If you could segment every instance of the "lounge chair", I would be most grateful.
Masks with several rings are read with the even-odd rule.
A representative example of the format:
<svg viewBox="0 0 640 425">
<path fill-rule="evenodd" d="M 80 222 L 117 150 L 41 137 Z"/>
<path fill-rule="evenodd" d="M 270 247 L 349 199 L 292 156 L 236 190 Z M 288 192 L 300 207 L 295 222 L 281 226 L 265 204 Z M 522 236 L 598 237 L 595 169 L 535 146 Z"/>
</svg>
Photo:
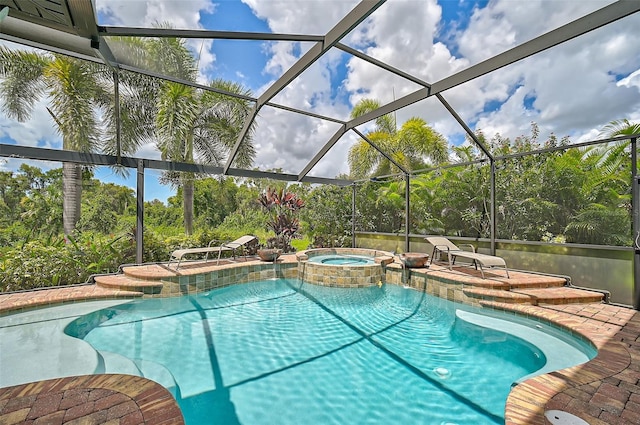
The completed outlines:
<svg viewBox="0 0 640 425">
<path fill-rule="evenodd" d="M 217 241 L 211 241 L 207 247 L 182 249 L 176 250 L 171 253 L 170 259 L 167 265 L 169 268 L 172 261 L 177 260 L 176 271 L 179 267 L 182 260 L 186 255 L 195 254 L 206 254 L 205 261 L 207 261 L 210 253 L 218 252 L 218 264 L 223 251 L 232 251 L 233 258 L 235 258 L 237 249 L 242 249 L 251 242 L 256 241 L 257 243 L 257 237 L 250 235 L 245 235 L 233 241 L 224 243 L 217 246 L 213 246 L 211 245 Z"/>
<path fill-rule="evenodd" d="M 448 257 L 449 268 L 451 271 L 457 257 L 459 257 L 471 260 L 476 269 L 480 268 L 483 280 L 485 278 L 484 273 L 484 268 L 499 267 L 503 267 L 506 273 L 507 278 L 510 278 L 509 275 L 505 260 L 500 257 L 486 254 L 476 253 L 473 245 L 467 244 L 467 245 L 471 246 L 472 251 L 465 251 L 459 248 L 448 239 L 444 237 L 426 237 L 425 240 L 433 246 L 433 252 L 431 258 L 432 263 L 437 253 L 440 252 L 446 253 Z"/>
</svg>

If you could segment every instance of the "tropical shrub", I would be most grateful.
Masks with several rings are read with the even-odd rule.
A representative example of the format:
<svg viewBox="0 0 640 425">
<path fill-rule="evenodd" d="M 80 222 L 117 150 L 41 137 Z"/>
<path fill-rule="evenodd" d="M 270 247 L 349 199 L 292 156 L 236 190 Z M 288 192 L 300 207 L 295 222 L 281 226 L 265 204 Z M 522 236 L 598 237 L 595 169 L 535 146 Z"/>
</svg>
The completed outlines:
<svg viewBox="0 0 640 425">
<path fill-rule="evenodd" d="M 131 259 L 131 253 L 135 254 L 135 243 L 126 235 L 115 237 L 87 233 L 74 237 L 68 236 L 66 240 L 62 236 L 46 241 L 34 240 L 14 249 L 5 252 L 0 260 L 0 290 L 5 291 L 13 291 L 55 286 L 76 284 L 85 282 L 92 274 L 115 272 L 121 264 L 134 262 L 135 256 Z"/>
<path fill-rule="evenodd" d="M 258 201 L 269 214 L 266 226 L 267 229 L 272 231 L 276 234 L 274 238 L 267 240 L 267 247 L 272 247 L 280 249 L 284 252 L 291 252 L 295 250 L 291 244 L 291 239 L 299 237 L 300 222 L 297 216 L 300 209 L 304 207 L 304 201 L 298 197 L 295 193 L 289 192 L 285 192 L 284 189 L 278 190 L 269 188 L 259 196 Z"/>
</svg>

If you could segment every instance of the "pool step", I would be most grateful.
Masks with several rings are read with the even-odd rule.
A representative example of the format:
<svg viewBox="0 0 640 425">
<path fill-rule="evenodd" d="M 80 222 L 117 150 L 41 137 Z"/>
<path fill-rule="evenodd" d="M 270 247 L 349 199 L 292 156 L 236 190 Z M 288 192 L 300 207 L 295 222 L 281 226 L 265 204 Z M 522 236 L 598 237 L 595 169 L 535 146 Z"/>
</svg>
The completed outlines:
<svg viewBox="0 0 640 425">
<path fill-rule="evenodd" d="M 532 297 L 535 301 L 535 305 L 544 304 L 561 304 L 584 303 L 595 303 L 602 302 L 605 295 L 599 292 L 591 291 L 569 287 L 557 287 L 553 288 L 519 289 L 512 292 Z"/>
<path fill-rule="evenodd" d="M 159 281 L 164 278 L 171 277 L 181 274 L 165 265 L 167 264 L 159 263 L 157 264 L 151 264 L 128 266 L 122 267 L 122 272 L 127 276 L 131 278 L 152 281 Z"/>
<path fill-rule="evenodd" d="M 122 274 L 112 275 L 96 276 L 94 279 L 97 286 L 104 288 L 114 289 L 126 291 L 140 292 L 146 294 L 157 294 L 161 292 L 163 285 L 163 283 L 157 280 L 146 280 L 133 278 Z"/>
<path fill-rule="evenodd" d="M 520 272 L 516 278 L 508 282 L 511 290 L 542 288 L 564 287 L 568 281 L 565 278 L 559 277 L 539 275 L 531 274 L 524 277 Z"/>
<path fill-rule="evenodd" d="M 470 285 L 475 288 L 479 288 L 499 290 L 504 290 L 508 291 L 511 287 L 511 284 L 504 280 L 485 279 L 479 280 L 481 279 L 476 279 L 471 282 L 465 282 L 466 285 Z"/>
<path fill-rule="evenodd" d="M 506 303 L 535 304 L 530 296 L 509 291 L 509 290 L 469 287 L 463 288 L 463 293 L 469 297 L 479 299 Z"/>
<path fill-rule="evenodd" d="M 114 374 L 124 374 L 144 377 L 152 380 L 160 384 L 171 392 L 175 398 L 178 394 L 179 389 L 174 377 L 168 369 L 162 364 L 147 360 L 136 359 L 132 360 L 127 357 L 120 354 L 108 351 L 96 350 L 103 361 L 104 369 L 101 373 Z"/>
<path fill-rule="evenodd" d="M 170 391 L 173 396 L 175 397 L 179 396 L 179 388 L 174 376 L 167 367 L 159 363 L 147 360 L 137 359 L 133 361 L 142 374 L 142 376 L 158 383 Z"/>
<path fill-rule="evenodd" d="M 138 367 L 135 362 L 124 356 L 109 351 L 97 350 L 98 354 L 103 358 L 104 370 L 102 373 L 106 373 L 111 374 L 115 373 L 132 375 L 137 376 L 143 376 L 141 371 Z"/>
<path fill-rule="evenodd" d="M 561 304 L 584 303 L 593 303 L 602 302 L 604 296 L 602 293 L 567 287 L 557 287 L 508 290 L 503 290 L 479 288 L 468 287 L 463 289 L 464 294 L 470 297 L 484 301 L 538 305 L 541 304 Z"/>
</svg>

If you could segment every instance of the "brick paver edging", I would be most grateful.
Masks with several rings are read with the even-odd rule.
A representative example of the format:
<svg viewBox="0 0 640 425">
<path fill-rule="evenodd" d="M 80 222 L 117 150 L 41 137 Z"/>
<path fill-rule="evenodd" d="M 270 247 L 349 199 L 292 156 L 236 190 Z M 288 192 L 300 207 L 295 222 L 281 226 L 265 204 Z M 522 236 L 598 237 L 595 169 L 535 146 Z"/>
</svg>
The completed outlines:
<svg viewBox="0 0 640 425">
<path fill-rule="evenodd" d="M 39 424 L 60 425 L 70 423 L 99 425 L 103 424 L 116 425 L 160 424 L 165 425 L 184 425 L 183 416 L 175 400 L 169 391 L 160 385 L 145 378 L 130 375 L 104 374 L 61 378 L 8 387 L 0 389 L 0 423 L 4 425 L 23 424 Z"/>
<path fill-rule="evenodd" d="M 572 330 L 591 341 L 598 349 L 598 355 L 588 363 L 537 376 L 515 386 L 508 396 L 505 412 L 505 425 L 547 425 L 551 423 L 545 418 L 545 411 L 562 410 L 579 417 L 591 425 L 628 425 L 640 423 L 640 313 L 627 308 L 603 304 L 551 306 L 530 306 L 494 303 L 493 307 L 544 320 Z"/>
</svg>

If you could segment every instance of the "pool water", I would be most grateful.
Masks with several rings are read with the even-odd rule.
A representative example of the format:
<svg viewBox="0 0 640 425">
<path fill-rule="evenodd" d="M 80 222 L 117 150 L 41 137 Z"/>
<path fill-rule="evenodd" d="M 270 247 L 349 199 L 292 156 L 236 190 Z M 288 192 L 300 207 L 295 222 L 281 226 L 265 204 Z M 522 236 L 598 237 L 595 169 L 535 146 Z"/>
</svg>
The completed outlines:
<svg viewBox="0 0 640 425">
<path fill-rule="evenodd" d="M 174 392 L 188 425 L 211 424 L 444 424 L 472 425 L 502 423 L 506 399 L 513 382 L 543 367 L 546 362 L 544 353 L 531 343 L 507 333 L 485 328 L 460 319 L 455 312 L 462 308 L 473 312 L 477 310 L 412 290 L 391 285 L 356 289 L 324 287 L 285 280 L 272 280 L 233 286 L 198 295 L 175 298 L 139 300 L 83 316 L 70 324 L 65 332 L 88 342 L 100 352 L 107 363 L 123 364 L 126 356 L 143 374 L 155 377 Z M 114 366 L 106 364 L 104 369 L 114 373 Z"/>
<path fill-rule="evenodd" d="M 338 254 L 331 254 L 327 255 L 321 255 L 310 257 L 309 260 L 311 262 L 330 265 L 361 265 L 374 264 L 374 260 L 372 257 L 352 255 Z"/>
</svg>

